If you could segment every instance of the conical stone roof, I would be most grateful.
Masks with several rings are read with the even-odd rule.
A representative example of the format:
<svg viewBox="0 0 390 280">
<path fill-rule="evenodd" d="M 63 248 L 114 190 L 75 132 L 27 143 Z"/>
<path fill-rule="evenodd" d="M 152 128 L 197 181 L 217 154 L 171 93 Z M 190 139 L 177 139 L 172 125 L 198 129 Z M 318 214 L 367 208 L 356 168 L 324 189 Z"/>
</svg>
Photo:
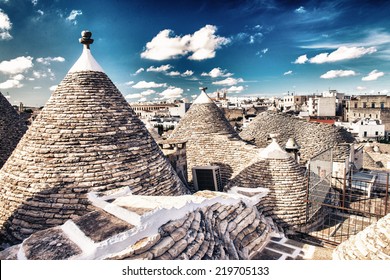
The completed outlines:
<svg viewBox="0 0 390 280">
<path fill-rule="evenodd" d="M 68 219 L 89 212 L 92 208 L 85 195 L 91 191 L 103 191 L 128 186 L 133 194 L 152 195 L 180 195 L 188 192 L 150 134 L 119 91 L 90 54 L 89 45 L 91 41 L 89 32 L 83 32 L 85 48 L 81 57 L 59 85 L 43 109 L 19 143 L 14 152 L 0 172 L 0 223 L 2 235 L 13 242 L 19 241 L 36 231 L 61 224 Z"/>
<path fill-rule="evenodd" d="M 19 115 L 8 101 L 0 91 L 0 168 L 2 167 L 12 152 L 27 129 L 25 122 L 21 119 Z"/>
<path fill-rule="evenodd" d="M 193 103 L 190 108 L 171 134 L 170 138 L 173 139 L 189 140 L 197 137 L 200 135 L 227 135 L 232 137 L 239 138 L 237 133 L 226 118 L 224 114 L 210 98 L 205 91 L 208 88 L 201 88 L 201 93 Z"/>
<path fill-rule="evenodd" d="M 313 123 L 305 121 L 283 113 L 277 113 L 268 111 L 260 114 L 240 133 L 240 137 L 245 140 L 253 142 L 259 147 L 266 147 L 268 143 L 267 141 L 269 134 L 275 133 L 281 135 L 278 138 L 278 142 L 281 146 L 285 146 L 289 138 L 294 138 L 300 147 L 301 163 L 304 163 L 314 155 L 329 148 L 341 143 L 350 143 L 354 142 L 354 137 L 344 129 L 339 127 L 335 127 L 327 124 Z"/>
<path fill-rule="evenodd" d="M 289 229 L 293 229 L 305 224 L 306 220 L 306 206 L 305 202 L 306 196 L 306 187 L 307 181 L 304 175 L 304 171 L 296 161 L 286 152 L 281 148 L 274 138 L 271 144 L 254 156 L 253 161 L 235 177 L 229 183 L 226 188 L 227 191 L 232 187 L 237 186 L 245 188 L 266 188 L 270 191 L 257 207 L 267 216 L 271 216 L 274 221 L 282 228 Z"/>
<path fill-rule="evenodd" d="M 192 179 L 192 168 L 196 166 L 204 166 L 215 165 L 220 167 L 222 183 L 224 186 L 232 176 L 231 175 L 245 167 L 252 158 L 253 149 L 257 147 L 253 145 L 249 145 L 242 141 L 223 113 L 205 92 L 205 88 L 201 88 L 201 93 L 193 103 L 190 108 L 171 134 L 170 139 L 174 140 L 187 141 L 186 147 L 188 168 L 188 177 L 190 182 Z"/>
</svg>

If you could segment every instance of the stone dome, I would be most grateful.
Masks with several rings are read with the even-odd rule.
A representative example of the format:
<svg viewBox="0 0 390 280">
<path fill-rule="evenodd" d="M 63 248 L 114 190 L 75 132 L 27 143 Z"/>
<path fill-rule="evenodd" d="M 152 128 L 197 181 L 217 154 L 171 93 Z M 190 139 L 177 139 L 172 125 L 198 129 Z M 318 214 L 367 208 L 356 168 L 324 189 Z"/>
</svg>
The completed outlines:
<svg viewBox="0 0 390 280">
<path fill-rule="evenodd" d="M 335 127 L 327 124 L 313 123 L 282 113 L 278 113 L 267 111 L 258 115 L 240 134 L 241 138 L 254 143 L 259 147 L 264 147 L 268 144 L 267 140 L 269 134 L 276 133 L 280 135 L 278 142 L 281 146 L 285 146 L 289 138 L 294 138 L 300 147 L 301 163 L 304 163 L 314 155 L 322 151 L 341 143 L 351 143 L 355 140 L 353 136 L 343 128 Z"/>
<path fill-rule="evenodd" d="M 306 206 L 305 202 L 306 196 L 306 188 L 307 180 L 304 174 L 303 168 L 285 151 L 278 144 L 274 138 L 272 143 L 258 153 L 250 164 L 231 180 L 225 189 L 228 190 L 234 186 L 246 188 L 256 188 L 261 187 L 269 190 L 268 194 L 257 207 L 267 216 L 271 216 L 274 221 L 282 228 L 287 229 L 292 229 L 306 224 Z"/>
<path fill-rule="evenodd" d="M 203 87 L 200 94 L 193 103 L 190 108 L 171 134 L 170 138 L 175 139 L 190 140 L 202 135 L 227 135 L 235 138 L 239 138 L 237 133 L 226 118 L 224 114 L 210 98 Z"/>
<path fill-rule="evenodd" d="M 192 167 L 197 166 L 201 166 L 216 165 L 220 167 L 222 180 L 224 186 L 236 171 L 237 172 L 246 166 L 248 162 L 252 159 L 253 150 L 255 146 L 246 144 L 239 136 L 226 118 L 224 114 L 206 93 L 203 87 L 200 94 L 174 130 L 169 139 L 176 140 L 187 141 L 186 148 L 187 146 L 188 176 L 190 181 L 192 177 Z"/>
</svg>

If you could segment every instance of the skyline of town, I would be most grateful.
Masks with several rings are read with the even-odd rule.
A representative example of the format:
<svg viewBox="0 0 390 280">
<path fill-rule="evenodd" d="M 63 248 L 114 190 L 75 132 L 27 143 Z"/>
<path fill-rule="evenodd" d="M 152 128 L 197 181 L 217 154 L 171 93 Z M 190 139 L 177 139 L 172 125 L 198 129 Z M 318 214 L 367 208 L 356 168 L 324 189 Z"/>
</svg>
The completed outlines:
<svg viewBox="0 0 390 280">
<path fill-rule="evenodd" d="M 232 1 L 228 3 L 210 3 L 206 1 L 159 2 L 155 1 L 116 1 L 114 5 L 106 0 L 92 6 L 90 1 L 46 1 L 42 0 L 22 1 L 0 0 L 0 91 L 5 95 L 11 95 L 11 103 L 16 104 L 22 102 L 27 106 L 41 106 L 45 104 L 54 88 L 63 78 L 81 53 L 81 46 L 74 44 L 83 29 L 91 29 L 95 42 L 91 47 L 93 55 L 129 102 L 166 100 L 185 97 L 191 100 L 199 93 L 199 86 L 208 86 L 208 92 L 227 91 L 228 96 L 282 96 L 288 93 L 306 95 L 334 89 L 349 95 L 386 93 L 390 92 L 387 76 L 390 71 L 390 33 L 386 31 L 390 26 L 390 22 L 385 15 L 390 5 L 387 1 L 352 1 L 342 0 L 317 3 L 310 1 L 301 1 L 291 4 L 280 1 Z"/>
</svg>

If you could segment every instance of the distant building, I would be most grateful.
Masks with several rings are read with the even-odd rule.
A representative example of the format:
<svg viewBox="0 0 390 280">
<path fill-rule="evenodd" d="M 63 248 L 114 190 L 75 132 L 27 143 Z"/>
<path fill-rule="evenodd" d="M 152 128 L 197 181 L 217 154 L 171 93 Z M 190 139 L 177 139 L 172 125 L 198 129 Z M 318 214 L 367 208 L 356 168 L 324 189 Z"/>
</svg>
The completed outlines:
<svg viewBox="0 0 390 280">
<path fill-rule="evenodd" d="M 382 95 L 361 95 L 359 96 L 353 96 L 347 103 L 347 111 L 346 116 L 348 122 L 353 122 L 357 120 L 364 119 L 368 118 L 376 120 L 380 120 L 385 127 L 385 129 L 387 136 L 390 132 L 390 96 Z"/>
<path fill-rule="evenodd" d="M 307 96 L 299 95 L 288 95 L 283 97 L 283 103 L 284 111 L 290 111 L 288 110 L 296 111 L 300 111 L 303 105 L 305 105 L 308 99 L 308 97 Z"/>
<path fill-rule="evenodd" d="M 169 107 L 168 110 L 170 114 L 170 116 L 176 117 L 180 117 L 180 118 L 184 117 L 185 113 L 187 112 L 191 105 L 190 103 L 180 102 L 174 103 L 174 106 Z"/>
<path fill-rule="evenodd" d="M 139 117 L 145 119 L 150 119 L 156 116 L 175 117 L 183 117 L 189 108 L 191 104 L 186 102 L 176 101 L 173 103 L 151 103 L 147 102 L 143 103 L 131 103 L 130 105 Z"/>
<path fill-rule="evenodd" d="M 340 126 L 345 128 L 350 132 L 351 132 L 354 137 L 361 141 L 366 141 L 370 139 L 376 139 L 380 137 L 384 137 L 385 135 L 385 125 L 381 124 L 380 120 L 375 120 L 367 118 L 366 119 L 356 120 L 354 122 L 346 123 L 336 122 L 335 124 L 336 126 Z"/>
<path fill-rule="evenodd" d="M 308 104 L 308 111 L 310 116 L 325 117 L 332 117 L 336 116 L 336 97 L 324 97 L 312 96 L 314 97 L 309 97 Z"/>
</svg>

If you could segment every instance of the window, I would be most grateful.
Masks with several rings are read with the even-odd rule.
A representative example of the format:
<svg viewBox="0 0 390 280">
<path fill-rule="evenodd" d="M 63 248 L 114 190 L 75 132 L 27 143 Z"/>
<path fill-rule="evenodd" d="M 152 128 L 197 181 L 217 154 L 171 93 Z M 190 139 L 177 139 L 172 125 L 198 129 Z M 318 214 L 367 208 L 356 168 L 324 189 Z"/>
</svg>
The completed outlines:
<svg viewBox="0 0 390 280">
<path fill-rule="evenodd" d="M 356 101 L 354 104 L 354 108 L 358 108 L 358 103 Z"/>
<path fill-rule="evenodd" d="M 367 137 L 367 131 L 364 131 L 364 137 Z"/>
<path fill-rule="evenodd" d="M 377 137 L 379 135 L 378 131 L 376 131 L 375 134 Z"/>
<path fill-rule="evenodd" d="M 367 103 L 365 102 L 363 102 L 363 108 L 366 108 L 367 107 Z"/>
<path fill-rule="evenodd" d="M 385 108 L 385 106 L 384 102 L 381 102 L 380 104 L 380 108 L 383 109 Z"/>
<path fill-rule="evenodd" d="M 372 102 L 371 107 L 371 108 L 375 108 L 375 102 Z"/>
</svg>

